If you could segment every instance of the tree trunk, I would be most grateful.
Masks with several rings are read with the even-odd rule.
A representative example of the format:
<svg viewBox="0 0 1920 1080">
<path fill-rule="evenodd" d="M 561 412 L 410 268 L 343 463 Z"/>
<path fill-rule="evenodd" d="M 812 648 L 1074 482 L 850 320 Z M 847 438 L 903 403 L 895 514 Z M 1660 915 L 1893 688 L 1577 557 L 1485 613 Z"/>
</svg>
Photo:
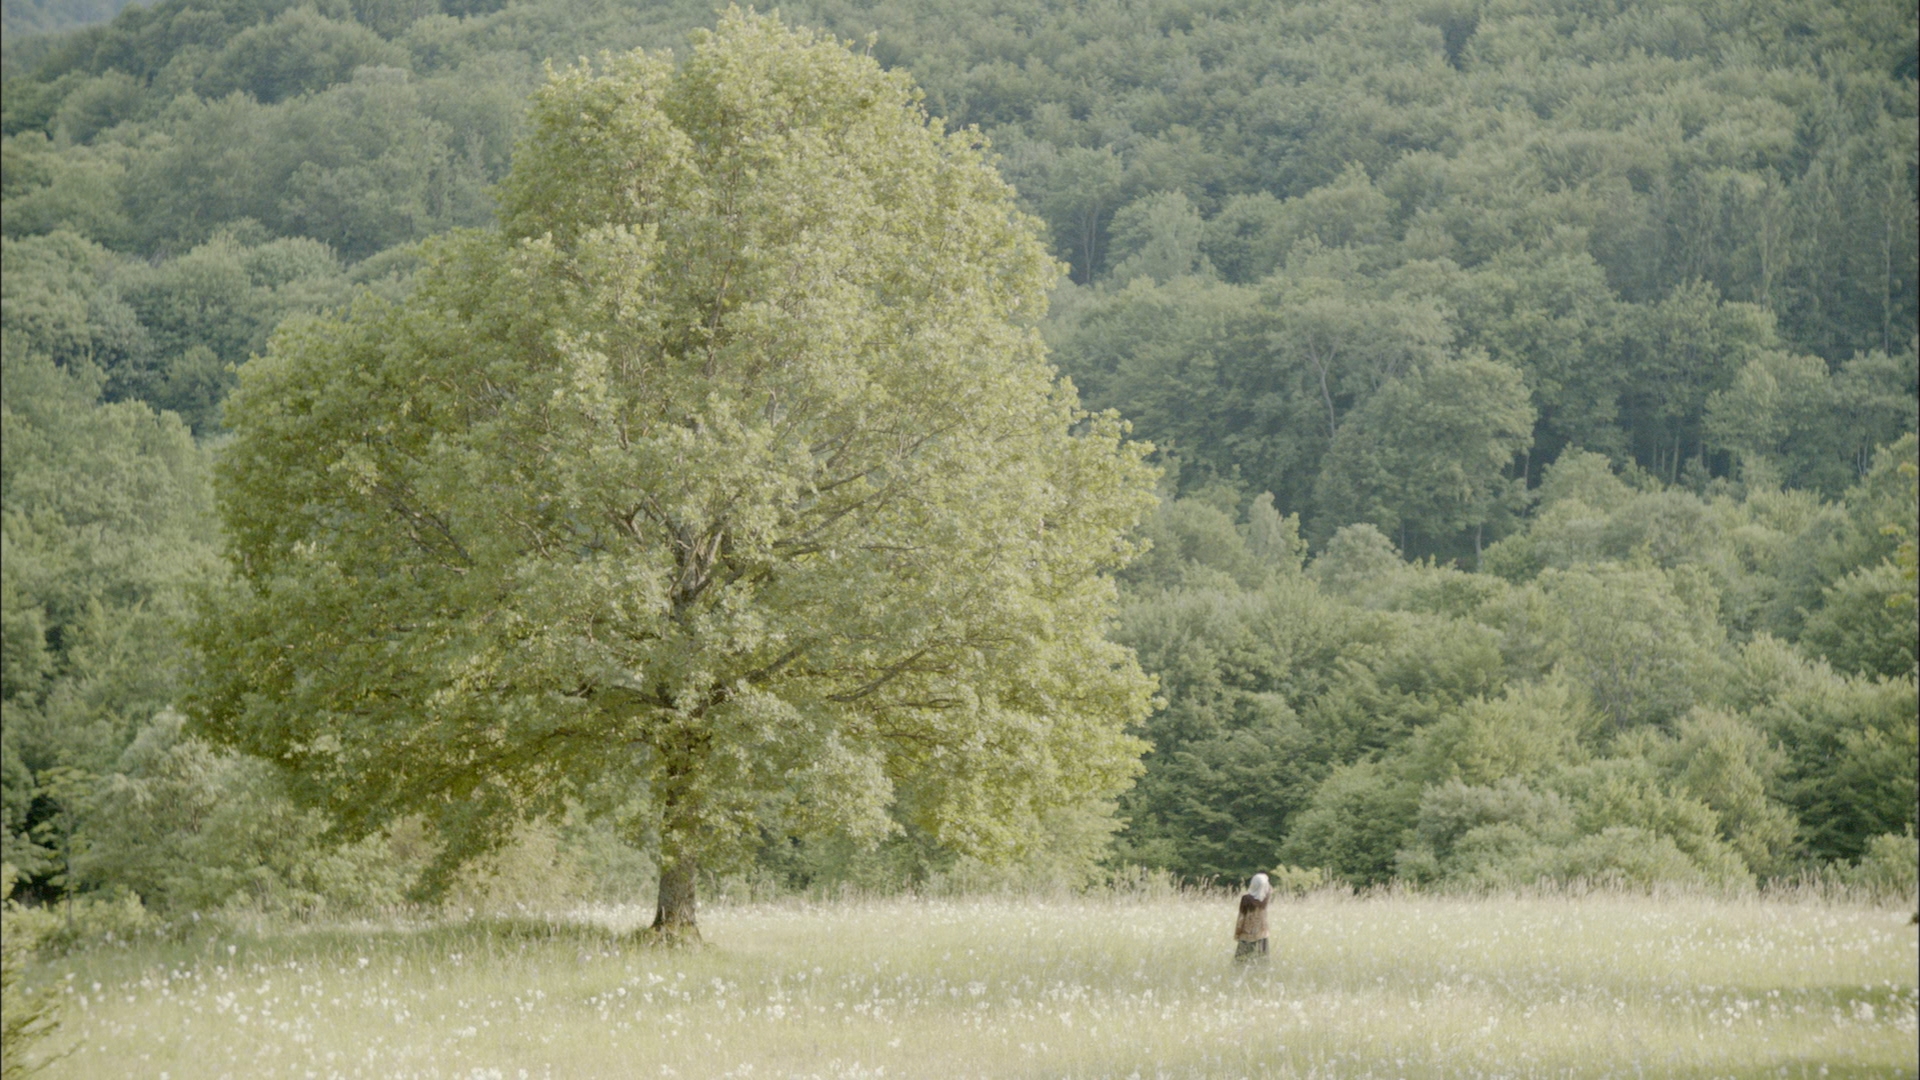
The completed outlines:
<svg viewBox="0 0 1920 1080">
<path fill-rule="evenodd" d="M 693 854 L 685 852 L 673 853 L 663 844 L 656 914 L 651 930 L 662 941 L 669 944 L 694 944 L 701 941 L 696 919 L 697 859 Z"/>
</svg>

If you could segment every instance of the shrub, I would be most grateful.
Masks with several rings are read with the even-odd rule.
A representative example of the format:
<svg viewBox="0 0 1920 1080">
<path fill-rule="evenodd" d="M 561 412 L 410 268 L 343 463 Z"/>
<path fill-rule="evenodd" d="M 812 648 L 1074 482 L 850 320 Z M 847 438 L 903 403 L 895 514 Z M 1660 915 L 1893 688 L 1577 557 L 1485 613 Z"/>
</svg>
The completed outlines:
<svg viewBox="0 0 1920 1080">
<path fill-rule="evenodd" d="M 8 935 L 22 934 L 32 951 L 65 952 L 96 945 L 126 944 L 140 937 L 158 933 L 164 924 L 146 909 L 137 894 L 123 893 L 114 897 L 85 896 L 52 907 L 27 907 L 8 902 Z"/>
<path fill-rule="evenodd" d="M 1883 834 L 1871 840 L 1866 851 L 1849 873 L 1850 883 L 1864 888 L 1877 897 L 1910 899 L 1920 892 L 1920 837 L 1910 830 L 1905 834 Z"/>
<path fill-rule="evenodd" d="M 1281 864 L 1269 872 L 1269 880 L 1275 892 L 1291 895 L 1304 895 L 1327 884 L 1329 879 L 1322 868 L 1307 869 L 1289 864 Z"/>
<path fill-rule="evenodd" d="M 58 1024 L 57 1002 L 44 995 L 29 992 L 19 985 L 20 973 L 39 944 L 39 929 L 28 916 L 30 912 L 11 899 L 17 875 L 13 865 L 0 866 L 0 939 L 0 1080 L 23 1077 L 37 1068 L 28 1055 L 32 1048 L 54 1032 Z"/>
</svg>

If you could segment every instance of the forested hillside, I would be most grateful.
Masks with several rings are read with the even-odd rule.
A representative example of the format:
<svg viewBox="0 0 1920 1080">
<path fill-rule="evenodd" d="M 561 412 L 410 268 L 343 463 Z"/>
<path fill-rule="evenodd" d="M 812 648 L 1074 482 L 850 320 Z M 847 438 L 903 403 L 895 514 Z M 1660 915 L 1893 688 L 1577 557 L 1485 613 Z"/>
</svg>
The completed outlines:
<svg viewBox="0 0 1920 1080">
<path fill-rule="evenodd" d="M 1308 2 L 814 0 L 780 9 L 789 22 L 826 28 L 917 80 L 931 114 L 979 130 L 1063 266 L 1041 331 L 1086 404 L 1123 415 L 1164 472 L 1148 553 L 1122 574 L 1123 614 L 1112 632 L 1160 682 L 1142 777 L 1117 805 L 1090 806 L 1029 844 L 1028 871 L 1079 878 L 1124 863 L 1231 877 L 1290 863 L 1366 883 L 1498 884 L 1583 878 L 1734 883 L 1802 872 L 1913 874 L 1919 741 L 1914 563 L 1920 145 L 1916 12 L 1907 0 L 1324 0 Z M 543 68 L 609 50 L 683 48 L 712 6 L 672 0 L 161 0 L 76 32 L 26 37 L 9 0 L 0 202 L 4 232 L 4 854 L 34 898 L 134 893 L 156 911 L 242 902 L 345 906 L 398 899 L 435 844 L 417 832 L 334 845 L 324 817 L 287 800 L 270 765 L 210 748 L 181 714 L 193 598 L 223 576 L 211 481 L 226 395 L 283 322 L 410 290 L 421 240 L 458 228 L 487 228 Z M 767 834 L 753 873 L 798 885 L 850 879 L 880 885 L 955 870 L 954 858 L 910 828 L 875 850 Z M 631 890 L 645 859 L 583 821 L 531 827 L 522 848 L 577 892 Z"/>
<path fill-rule="evenodd" d="M 10 40 L 67 30 L 108 21 L 127 5 L 127 0 L 4 0 L 4 32 Z"/>
</svg>

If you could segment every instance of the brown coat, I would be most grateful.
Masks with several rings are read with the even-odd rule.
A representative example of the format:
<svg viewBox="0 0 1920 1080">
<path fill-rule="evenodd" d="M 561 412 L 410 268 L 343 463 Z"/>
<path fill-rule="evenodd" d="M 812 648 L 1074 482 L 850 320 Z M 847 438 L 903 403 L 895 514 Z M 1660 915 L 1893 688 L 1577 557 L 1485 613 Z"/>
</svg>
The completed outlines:
<svg viewBox="0 0 1920 1080">
<path fill-rule="evenodd" d="M 1239 901 L 1239 910 L 1235 930 L 1235 941 L 1259 941 L 1268 937 L 1267 910 L 1271 895 L 1267 899 L 1257 900 L 1250 894 L 1243 894 Z"/>
</svg>

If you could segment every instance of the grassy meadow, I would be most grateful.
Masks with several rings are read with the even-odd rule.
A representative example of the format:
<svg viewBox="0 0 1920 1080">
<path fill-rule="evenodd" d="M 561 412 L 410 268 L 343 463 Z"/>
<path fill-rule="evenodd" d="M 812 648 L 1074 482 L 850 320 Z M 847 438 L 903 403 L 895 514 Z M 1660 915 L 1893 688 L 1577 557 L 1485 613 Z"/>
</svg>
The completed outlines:
<svg viewBox="0 0 1920 1080">
<path fill-rule="evenodd" d="M 304 928 L 226 923 L 185 942 L 106 947 L 34 964 L 28 980 L 65 1001 L 50 1077 L 488 1077 L 941 1077 L 1912 1076 L 1916 1070 L 1916 934 L 1904 909 L 1801 899 L 1593 896 L 1468 899 L 1324 894 L 1275 901 L 1271 959 L 1243 967 L 1230 962 L 1231 901 L 1217 896 L 852 901 L 713 906 L 702 912 L 707 948 L 663 951 L 628 936 L 647 913 L 637 908 L 586 909 L 561 920 L 507 919 Z"/>
</svg>

